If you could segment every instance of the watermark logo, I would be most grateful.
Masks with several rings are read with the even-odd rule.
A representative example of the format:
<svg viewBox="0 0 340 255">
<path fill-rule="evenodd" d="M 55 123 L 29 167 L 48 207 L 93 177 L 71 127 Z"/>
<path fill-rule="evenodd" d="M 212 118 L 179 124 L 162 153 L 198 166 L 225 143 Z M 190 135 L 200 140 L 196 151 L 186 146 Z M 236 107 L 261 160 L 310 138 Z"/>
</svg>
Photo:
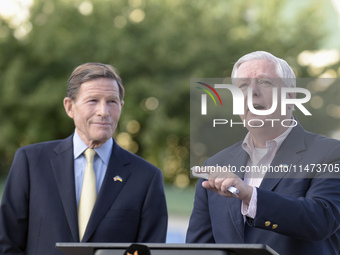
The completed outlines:
<svg viewBox="0 0 340 255">
<path fill-rule="evenodd" d="M 206 88 L 197 87 L 197 88 L 202 90 L 207 93 L 201 95 L 201 115 L 206 115 L 207 113 L 207 95 L 208 94 L 213 100 L 216 107 L 217 105 L 216 101 L 214 97 L 209 90 L 205 89 Z M 201 82 L 197 82 L 197 83 L 202 85 L 206 87 L 212 91 L 217 97 L 219 101 L 221 106 L 223 105 L 220 97 L 216 90 L 211 86 L 205 83 Z"/>
<path fill-rule="evenodd" d="M 311 93 L 307 89 L 295 87 L 282 87 L 280 88 L 281 95 L 280 99 L 281 103 L 281 115 L 286 115 L 287 105 L 295 105 L 305 115 L 312 115 L 304 106 L 303 104 L 308 102 L 311 98 Z M 220 89 L 226 89 L 230 91 L 232 95 L 233 99 L 233 115 L 243 115 L 245 111 L 244 107 L 244 103 L 245 97 L 244 93 L 241 89 L 234 85 L 226 84 L 215 84 L 214 88 L 206 83 L 196 82 L 207 87 L 216 94 L 219 100 L 222 107 L 222 102 L 220 97 L 215 88 Z M 273 113 L 277 108 L 278 104 L 278 88 L 276 87 L 272 88 L 272 105 L 269 109 L 259 110 L 254 107 L 253 102 L 253 93 L 252 88 L 249 87 L 247 90 L 247 105 L 250 112 L 256 115 L 268 115 Z M 212 94 L 206 89 L 200 87 L 196 87 L 207 93 L 207 94 L 201 94 L 201 115 L 207 115 L 207 95 L 208 93 L 213 100 L 216 106 L 216 101 Z M 303 98 L 290 98 L 286 95 L 291 94 L 296 94 L 299 93 L 305 94 Z"/>
<path fill-rule="evenodd" d="M 340 118 L 340 108 L 339 104 L 340 92 L 340 79 L 330 78 L 295 78 L 297 79 L 264 77 L 252 78 L 233 78 L 229 77 L 215 78 L 207 78 L 199 77 L 190 79 L 190 167 L 196 171 L 190 175 L 194 177 L 194 173 L 199 172 L 199 177 L 206 178 L 202 176 L 207 167 L 212 166 L 216 167 L 215 162 L 207 159 L 225 149 L 243 140 L 249 131 L 263 134 L 272 133 L 301 125 L 309 131 L 316 133 L 321 131 L 324 135 L 328 135 L 339 140 L 338 126 Z M 275 178 L 277 173 L 290 173 L 305 176 L 308 170 L 313 169 L 312 172 L 324 170 L 319 166 L 292 165 L 288 162 L 279 162 L 272 167 L 265 165 L 261 166 L 259 170 L 267 173 L 269 178 Z M 224 175 L 223 166 L 227 166 L 229 171 L 240 176 L 244 173 L 258 171 L 254 168 L 248 169 L 248 165 L 242 169 L 239 163 L 239 155 L 238 150 L 231 150 L 230 161 L 218 161 Z M 332 169 L 325 168 L 325 172 L 331 172 Z M 214 171 L 210 169 L 209 173 Z"/>
</svg>

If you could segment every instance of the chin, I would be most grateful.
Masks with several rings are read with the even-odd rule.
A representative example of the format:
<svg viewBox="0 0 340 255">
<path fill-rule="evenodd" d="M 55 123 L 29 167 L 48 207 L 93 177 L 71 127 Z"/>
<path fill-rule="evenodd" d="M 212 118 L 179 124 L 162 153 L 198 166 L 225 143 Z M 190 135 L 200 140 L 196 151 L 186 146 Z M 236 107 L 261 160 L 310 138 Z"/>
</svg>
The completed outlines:
<svg viewBox="0 0 340 255">
<path fill-rule="evenodd" d="M 260 115 L 250 115 L 252 116 L 247 116 L 245 119 L 245 124 L 247 128 L 254 128 L 265 127 L 267 124 L 266 118 L 267 119 L 271 117 Z"/>
<path fill-rule="evenodd" d="M 113 135 L 113 133 L 111 132 L 101 132 L 95 136 L 94 137 L 95 139 L 93 140 L 102 141 L 106 141 L 112 137 Z"/>
</svg>

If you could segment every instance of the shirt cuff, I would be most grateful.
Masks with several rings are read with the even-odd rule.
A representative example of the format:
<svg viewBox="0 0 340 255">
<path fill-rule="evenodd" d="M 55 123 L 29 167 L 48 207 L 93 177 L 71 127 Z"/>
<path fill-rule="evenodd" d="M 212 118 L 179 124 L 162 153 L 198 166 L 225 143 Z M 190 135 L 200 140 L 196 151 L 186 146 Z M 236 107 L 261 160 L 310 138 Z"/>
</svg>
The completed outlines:
<svg viewBox="0 0 340 255">
<path fill-rule="evenodd" d="M 249 204 L 246 203 L 242 201 L 241 210 L 242 215 L 249 217 L 253 219 L 255 218 L 257 209 L 257 188 L 255 187 L 253 187 L 253 190 L 251 199 Z"/>
</svg>

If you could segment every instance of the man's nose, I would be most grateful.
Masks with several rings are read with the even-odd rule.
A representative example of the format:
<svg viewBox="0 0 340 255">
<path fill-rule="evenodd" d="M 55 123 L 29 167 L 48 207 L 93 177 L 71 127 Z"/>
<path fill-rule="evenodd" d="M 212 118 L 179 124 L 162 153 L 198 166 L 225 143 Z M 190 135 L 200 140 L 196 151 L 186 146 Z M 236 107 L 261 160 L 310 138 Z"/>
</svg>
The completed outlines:
<svg viewBox="0 0 340 255">
<path fill-rule="evenodd" d="M 260 86 L 259 82 L 255 79 L 251 79 L 251 81 L 249 87 L 252 91 L 252 96 L 259 96 L 260 94 Z"/>
<path fill-rule="evenodd" d="M 97 106 L 97 111 L 98 115 L 105 117 L 109 115 L 109 108 L 107 103 L 105 102 L 107 101 L 102 100 L 102 102 L 101 100 Z"/>
</svg>

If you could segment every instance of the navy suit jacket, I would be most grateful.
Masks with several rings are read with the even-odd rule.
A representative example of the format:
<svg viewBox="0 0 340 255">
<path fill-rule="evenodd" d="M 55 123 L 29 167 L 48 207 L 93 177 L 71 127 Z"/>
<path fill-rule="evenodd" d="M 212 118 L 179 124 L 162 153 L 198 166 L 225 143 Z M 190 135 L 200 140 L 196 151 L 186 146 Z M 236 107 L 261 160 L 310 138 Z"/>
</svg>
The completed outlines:
<svg viewBox="0 0 340 255">
<path fill-rule="evenodd" d="M 31 145 L 20 148 L 16 153 L 6 184 L 2 199 L 0 214 L 0 254 L 33 254 L 46 255 L 63 254 L 55 249 L 55 242 L 79 242 L 77 211 L 75 188 L 73 150 L 72 135 L 66 139 Z M 167 227 L 167 211 L 161 171 L 157 168 L 141 158 L 121 148 L 114 141 L 112 153 L 105 177 L 83 238 L 82 242 L 165 242 Z M 118 175 L 122 178 L 122 182 L 112 179 Z"/>
<path fill-rule="evenodd" d="M 318 254 L 339 254 L 340 248 L 340 185 L 339 172 L 335 176 L 328 173 L 307 172 L 305 170 L 301 173 L 289 173 L 280 172 L 270 176 L 268 172 L 257 190 L 257 211 L 255 219 L 246 218 L 246 222 L 241 212 L 241 201 L 236 198 L 227 198 L 219 195 L 202 187 L 202 179 L 197 183 L 194 206 L 187 233 L 187 242 L 192 243 L 259 243 L 266 244 L 281 254 Z M 299 125 L 294 127 L 277 152 L 270 166 L 278 166 L 285 164 L 303 168 L 308 166 L 310 170 L 313 164 L 324 164 L 330 168 L 335 167 L 339 170 L 340 164 L 340 142 L 329 138 L 307 132 Z M 220 152 L 206 161 L 206 165 L 236 166 L 238 170 L 242 166 L 247 165 L 248 155 L 241 147 L 242 141 Z"/>
</svg>

